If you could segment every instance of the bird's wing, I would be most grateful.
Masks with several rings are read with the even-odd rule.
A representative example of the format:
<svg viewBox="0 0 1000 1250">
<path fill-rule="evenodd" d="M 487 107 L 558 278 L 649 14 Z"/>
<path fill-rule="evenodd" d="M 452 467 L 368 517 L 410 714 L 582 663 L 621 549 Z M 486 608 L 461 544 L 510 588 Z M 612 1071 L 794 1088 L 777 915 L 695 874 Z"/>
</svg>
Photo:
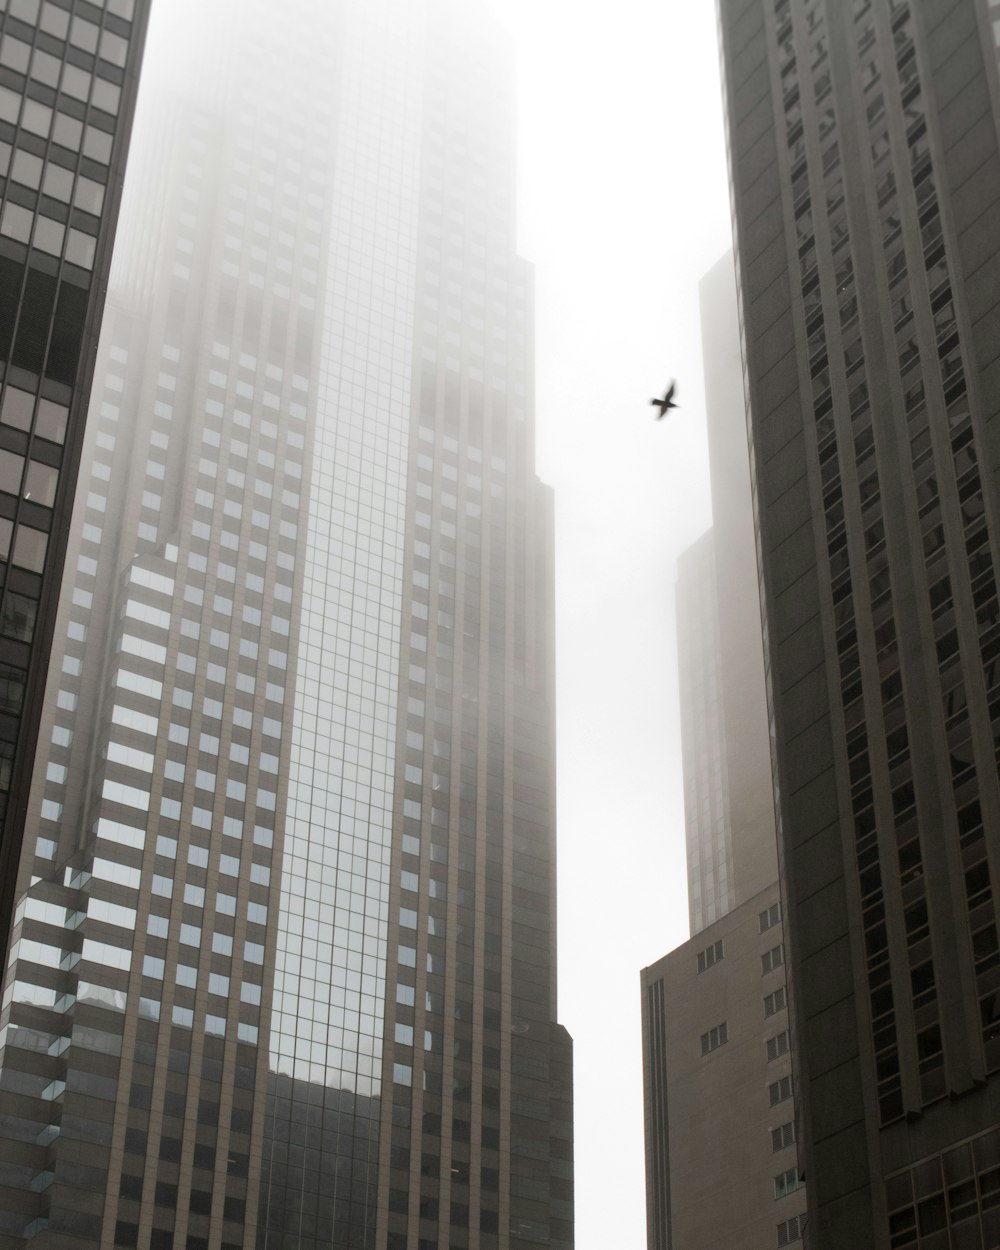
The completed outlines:
<svg viewBox="0 0 1000 1250">
<path fill-rule="evenodd" d="M 668 403 L 673 399 L 676 388 L 676 382 L 672 381 L 665 394 L 664 400 Z"/>
</svg>

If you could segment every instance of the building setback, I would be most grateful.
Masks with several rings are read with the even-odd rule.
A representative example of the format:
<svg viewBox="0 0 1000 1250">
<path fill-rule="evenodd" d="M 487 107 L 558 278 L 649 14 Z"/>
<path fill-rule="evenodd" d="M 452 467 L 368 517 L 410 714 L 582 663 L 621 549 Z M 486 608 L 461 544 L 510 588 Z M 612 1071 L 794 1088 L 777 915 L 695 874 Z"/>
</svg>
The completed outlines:
<svg viewBox="0 0 1000 1250">
<path fill-rule="evenodd" d="M 800 1126 L 811 1215 L 806 1240 L 812 1248 L 1000 1245 L 997 1166 L 1000 1143 L 1000 960 L 996 911 L 999 868 L 1000 631 L 996 571 L 1000 548 L 1000 357 L 998 353 L 1000 151 L 996 49 L 986 4 L 973 0 L 828 3 L 823 0 L 720 0 L 757 541 L 766 619 L 766 668 L 779 808 L 779 853 L 800 1079 Z"/>
<path fill-rule="evenodd" d="M 0 13 L 0 952 L 5 959 L 43 691 L 47 673 L 102 310 L 104 302 L 148 13 L 148 0 L 111 0 L 74 4 L 67 0 L 9 0 Z"/>
<path fill-rule="evenodd" d="M 678 564 L 677 613 L 691 939 L 642 972 L 642 999 L 648 1248 L 785 1246 L 798 1240 L 805 1220 L 805 1197 L 796 1150 L 792 1068 L 761 641 L 761 620 L 756 574 L 733 257 L 727 253 L 700 284 L 714 526 L 683 554 Z M 724 1185 L 726 1202 L 715 1198 Z"/>
<path fill-rule="evenodd" d="M 0 1246 L 420 1250 L 440 1244 L 477 1250 L 572 1245 L 571 1042 L 556 1021 L 551 496 L 533 472 L 531 272 L 515 253 L 510 49 L 478 4 L 297 0 L 281 12 L 262 0 L 202 8 L 173 0 L 159 36 L 169 50 L 198 22 L 199 46 L 147 78 L 101 343 L 78 503 L 29 810 L 32 836 L 21 865 L 0 1055 Z"/>
</svg>

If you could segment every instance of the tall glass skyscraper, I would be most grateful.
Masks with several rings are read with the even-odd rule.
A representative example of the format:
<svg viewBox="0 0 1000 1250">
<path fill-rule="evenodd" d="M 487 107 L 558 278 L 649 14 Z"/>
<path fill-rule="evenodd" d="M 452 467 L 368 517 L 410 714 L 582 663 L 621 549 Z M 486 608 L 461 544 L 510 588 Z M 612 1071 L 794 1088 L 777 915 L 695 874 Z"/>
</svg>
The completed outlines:
<svg viewBox="0 0 1000 1250">
<path fill-rule="evenodd" d="M 175 0 L 156 16 L 105 320 L 31 798 L 0 1025 L 0 1245 L 417 1249 L 572 1246 L 571 1049 L 555 1017 L 551 498 L 533 470 L 531 273 L 515 252 L 510 50 L 479 4 L 296 0 L 280 12 L 263 0 L 206 6 Z"/>
<path fill-rule="evenodd" d="M 6 0 L 0 6 L 0 950 L 5 952 L 41 708 L 93 371 L 96 340 L 104 301 L 148 12 L 148 0 L 111 0 L 75 5 L 68 0 Z"/>
</svg>

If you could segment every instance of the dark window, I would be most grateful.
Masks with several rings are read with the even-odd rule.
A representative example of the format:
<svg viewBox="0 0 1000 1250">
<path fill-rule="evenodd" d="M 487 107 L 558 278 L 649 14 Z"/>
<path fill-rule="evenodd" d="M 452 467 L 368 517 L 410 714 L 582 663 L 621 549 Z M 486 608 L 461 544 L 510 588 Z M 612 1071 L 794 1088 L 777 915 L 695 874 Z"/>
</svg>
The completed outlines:
<svg viewBox="0 0 1000 1250">
<path fill-rule="evenodd" d="M 793 1081 L 791 1075 L 787 1075 L 772 1083 L 768 1086 L 769 1098 L 769 1105 L 774 1106 L 792 1097 L 793 1091 Z"/>
<path fill-rule="evenodd" d="M 764 996 L 764 1011 L 765 1017 L 770 1017 L 786 1007 L 786 992 L 784 987 L 780 987 L 772 993 Z"/>
<path fill-rule="evenodd" d="M 697 970 L 699 975 L 720 961 L 724 956 L 724 940 L 720 939 L 697 954 Z"/>
<path fill-rule="evenodd" d="M 781 921 L 781 907 L 780 903 L 775 903 L 763 911 L 759 915 L 759 932 L 763 933 Z"/>
<path fill-rule="evenodd" d="M 766 1043 L 767 1059 L 770 1062 L 787 1053 L 789 1049 L 789 1032 L 786 1030 L 772 1038 L 768 1039 Z"/>
<path fill-rule="evenodd" d="M 762 975 L 767 973 L 783 965 L 783 945 L 778 945 L 761 956 L 762 971 Z"/>
</svg>

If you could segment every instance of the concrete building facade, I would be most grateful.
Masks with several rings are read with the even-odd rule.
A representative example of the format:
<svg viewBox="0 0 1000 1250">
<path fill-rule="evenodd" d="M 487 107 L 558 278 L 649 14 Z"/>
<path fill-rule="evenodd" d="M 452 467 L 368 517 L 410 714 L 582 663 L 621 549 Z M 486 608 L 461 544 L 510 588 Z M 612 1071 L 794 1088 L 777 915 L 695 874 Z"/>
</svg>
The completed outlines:
<svg viewBox="0 0 1000 1250">
<path fill-rule="evenodd" d="M 643 972 L 643 1040 L 646 1094 L 647 1220 L 649 1250 L 722 1245 L 740 1250 L 795 1244 L 804 1225 L 805 1193 L 798 1164 L 779 891 L 776 883 L 731 911 Z"/>
<path fill-rule="evenodd" d="M 996 884 L 1000 870 L 1000 683 L 996 563 L 1000 553 L 1000 377 L 997 292 L 1000 288 L 1000 92 L 992 14 L 981 0 L 841 4 L 819 0 L 721 0 L 720 10 L 757 544 L 766 622 L 765 656 L 779 823 L 779 852 L 801 1097 L 799 1114 L 810 1207 L 807 1243 L 815 1248 L 1000 1245 L 996 1171 L 1000 1114 L 1000 973 Z"/>
</svg>

